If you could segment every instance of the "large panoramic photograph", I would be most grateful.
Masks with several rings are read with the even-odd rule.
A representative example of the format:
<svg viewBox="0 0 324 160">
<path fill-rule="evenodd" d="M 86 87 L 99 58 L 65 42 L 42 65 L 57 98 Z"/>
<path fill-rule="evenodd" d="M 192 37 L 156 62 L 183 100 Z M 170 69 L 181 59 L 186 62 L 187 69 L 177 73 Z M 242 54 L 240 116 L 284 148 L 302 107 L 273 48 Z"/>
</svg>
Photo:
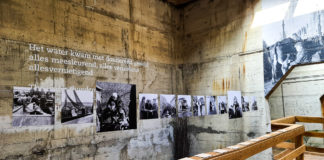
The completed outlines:
<svg viewBox="0 0 324 160">
<path fill-rule="evenodd" d="M 304 0 L 277 0 L 275 1 L 264 1 L 262 5 L 264 10 L 271 9 L 276 10 L 277 7 L 279 11 L 274 11 L 273 15 L 277 12 L 283 12 L 282 20 L 273 22 L 269 24 L 263 25 L 263 37 L 264 59 L 264 87 L 265 95 L 267 95 L 293 65 L 316 63 L 324 61 L 324 35 L 323 37 L 324 29 L 324 12 L 316 10 L 318 7 L 307 7 L 308 2 Z"/>
</svg>

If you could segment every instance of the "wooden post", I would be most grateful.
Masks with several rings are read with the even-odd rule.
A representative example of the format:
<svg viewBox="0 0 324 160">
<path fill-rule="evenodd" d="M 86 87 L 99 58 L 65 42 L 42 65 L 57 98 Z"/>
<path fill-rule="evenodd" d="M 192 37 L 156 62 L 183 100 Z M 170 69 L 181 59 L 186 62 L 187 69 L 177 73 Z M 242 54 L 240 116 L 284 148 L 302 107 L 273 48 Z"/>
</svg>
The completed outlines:
<svg viewBox="0 0 324 160">
<path fill-rule="evenodd" d="M 324 95 L 322 95 L 320 99 L 321 104 L 322 116 L 323 118 L 324 116 Z M 324 129 L 324 122 L 323 124 L 323 131 Z"/>
<path fill-rule="evenodd" d="M 295 141 L 295 144 L 296 148 L 297 148 L 303 145 L 303 135 L 300 135 L 296 137 L 294 141 Z M 304 160 L 304 154 L 303 152 L 300 156 L 296 157 L 296 160 Z"/>
<path fill-rule="evenodd" d="M 324 95 L 322 95 L 320 99 L 321 104 L 322 116 L 323 118 L 324 116 Z M 321 130 L 324 130 L 324 122 L 322 125 L 323 129 Z M 324 137 L 323 139 L 323 144 L 324 142 Z"/>
</svg>

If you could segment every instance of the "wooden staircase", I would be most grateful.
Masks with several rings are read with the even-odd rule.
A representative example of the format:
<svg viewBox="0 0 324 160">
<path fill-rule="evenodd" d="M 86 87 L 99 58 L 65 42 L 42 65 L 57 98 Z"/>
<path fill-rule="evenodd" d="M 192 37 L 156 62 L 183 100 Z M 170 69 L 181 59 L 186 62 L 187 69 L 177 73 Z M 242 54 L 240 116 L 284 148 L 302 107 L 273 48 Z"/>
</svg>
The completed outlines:
<svg viewBox="0 0 324 160">
<path fill-rule="evenodd" d="M 324 124 L 324 118 L 320 117 L 293 116 L 292 116 L 271 121 L 272 132 L 263 136 L 240 143 L 226 148 L 220 149 L 215 150 L 210 152 L 199 154 L 192 157 L 186 158 L 181 159 L 184 160 L 241 160 L 246 159 L 267 149 L 272 148 L 278 152 L 273 156 L 273 159 L 278 160 L 294 160 L 292 159 L 301 160 L 311 160 L 324 159 L 324 148 L 319 148 L 307 146 L 303 143 L 303 136 L 312 137 L 324 138 L 324 132 L 305 131 L 304 125 L 300 124 L 296 124 L 296 122 L 311 123 L 319 123 Z"/>
</svg>

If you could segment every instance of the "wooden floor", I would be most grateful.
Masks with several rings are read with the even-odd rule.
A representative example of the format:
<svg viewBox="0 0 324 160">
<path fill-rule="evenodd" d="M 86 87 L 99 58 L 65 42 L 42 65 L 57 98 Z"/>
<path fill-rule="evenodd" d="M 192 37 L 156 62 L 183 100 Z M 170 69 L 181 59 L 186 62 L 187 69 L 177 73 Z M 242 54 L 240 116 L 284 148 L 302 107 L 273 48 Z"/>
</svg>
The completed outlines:
<svg viewBox="0 0 324 160">
<path fill-rule="evenodd" d="M 307 160 L 324 160 L 324 153 L 320 153 L 306 152 L 304 155 L 304 159 Z"/>
</svg>

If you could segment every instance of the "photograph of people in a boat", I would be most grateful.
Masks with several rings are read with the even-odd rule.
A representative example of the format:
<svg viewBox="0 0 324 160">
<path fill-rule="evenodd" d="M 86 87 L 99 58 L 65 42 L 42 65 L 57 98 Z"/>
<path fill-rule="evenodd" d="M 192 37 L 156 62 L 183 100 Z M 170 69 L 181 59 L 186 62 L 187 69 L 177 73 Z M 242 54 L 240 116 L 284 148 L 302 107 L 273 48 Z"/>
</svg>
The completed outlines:
<svg viewBox="0 0 324 160">
<path fill-rule="evenodd" d="M 158 96 L 157 94 L 139 94 L 139 98 L 140 102 L 139 101 L 140 115 L 140 119 L 153 119 L 158 118 L 158 104 L 157 100 Z"/>
<path fill-rule="evenodd" d="M 131 84 L 110 83 L 106 82 L 97 82 L 96 88 L 97 106 L 97 132 L 114 131 L 119 130 L 136 129 L 136 86 Z"/>
<path fill-rule="evenodd" d="M 55 107 L 55 92 L 50 90 L 50 89 L 30 87 L 14 87 L 13 90 L 13 126 L 18 126 L 41 125 L 50 125 L 54 123 Z"/>
<path fill-rule="evenodd" d="M 62 100 L 61 119 L 61 123 L 64 124 L 75 124 L 88 123 L 92 123 L 93 121 L 93 93 L 92 91 L 88 91 L 72 90 L 71 90 L 66 89 L 62 90 Z"/>
</svg>

